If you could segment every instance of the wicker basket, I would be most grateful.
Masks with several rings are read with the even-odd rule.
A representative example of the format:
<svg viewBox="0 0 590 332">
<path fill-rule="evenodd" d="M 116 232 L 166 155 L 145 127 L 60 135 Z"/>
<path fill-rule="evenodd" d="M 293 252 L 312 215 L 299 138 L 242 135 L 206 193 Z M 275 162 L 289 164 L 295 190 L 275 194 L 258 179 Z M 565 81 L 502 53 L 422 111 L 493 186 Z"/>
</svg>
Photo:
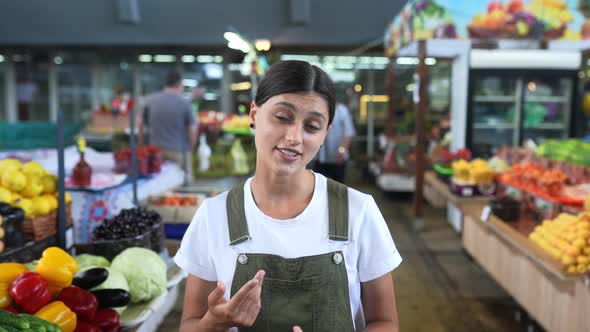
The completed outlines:
<svg viewBox="0 0 590 332">
<path fill-rule="evenodd" d="M 56 224 L 55 211 L 46 215 L 33 217 L 31 218 L 27 217 L 23 225 L 24 236 L 26 240 L 30 240 L 39 241 L 54 235 L 56 234 Z"/>
<path fill-rule="evenodd" d="M 39 241 L 57 234 L 57 226 L 58 216 L 57 211 L 54 211 L 44 216 L 38 216 L 31 218 L 26 218 L 23 224 L 23 229 L 25 240 L 30 240 Z M 66 205 L 66 222 L 67 226 L 72 226 L 72 211 L 71 202 Z"/>
</svg>

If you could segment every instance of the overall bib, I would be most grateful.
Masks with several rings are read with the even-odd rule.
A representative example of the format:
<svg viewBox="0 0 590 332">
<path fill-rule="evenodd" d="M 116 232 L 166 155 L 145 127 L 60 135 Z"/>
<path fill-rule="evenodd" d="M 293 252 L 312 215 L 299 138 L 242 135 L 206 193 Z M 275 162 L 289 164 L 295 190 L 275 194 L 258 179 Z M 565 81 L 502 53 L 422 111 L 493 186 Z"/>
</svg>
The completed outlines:
<svg viewBox="0 0 590 332">
<path fill-rule="evenodd" d="M 287 259 L 280 256 L 245 252 L 238 255 L 231 291 L 232 298 L 260 269 L 266 272 L 262 287 L 260 312 L 252 327 L 239 329 L 240 331 L 273 332 L 291 332 L 296 324 L 305 332 L 354 331 L 349 295 L 348 278 L 343 254 L 340 250 L 324 254 Z M 347 187 L 328 178 L 329 239 L 333 241 L 348 241 L 348 194 Z M 245 214 L 243 186 L 237 186 L 230 191 L 227 198 L 227 210 L 231 246 L 250 240 Z"/>
</svg>

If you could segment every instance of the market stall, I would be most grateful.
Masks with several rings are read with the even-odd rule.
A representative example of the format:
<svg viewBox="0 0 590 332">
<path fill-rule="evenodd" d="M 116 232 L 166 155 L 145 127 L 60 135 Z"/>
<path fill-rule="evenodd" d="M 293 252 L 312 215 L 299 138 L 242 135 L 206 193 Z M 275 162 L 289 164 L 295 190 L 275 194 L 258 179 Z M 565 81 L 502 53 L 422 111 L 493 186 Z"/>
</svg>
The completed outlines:
<svg viewBox="0 0 590 332">
<path fill-rule="evenodd" d="M 440 158 L 430 154 L 435 169 L 425 176 L 425 198 L 440 206 L 447 205 L 448 220 L 462 236 L 465 248 L 519 303 L 525 310 L 548 331 L 588 331 L 584 315 L 588 303 L 588 235 L 585 229 L 590 226 L 585 218 L 584 202 L 589 193 L 587 172 L 580 160 L 568 160 L 564 155 L 583 155 L 585 150 L 580 144 L 561 141 L 550 144 L 552 139 L 565 139 L 579 134 L 582 112 L 578 105 L 578 72 L 582 67 L 582 55 L 588 44 L 588 23 L 586 13 L 577 1 L 498 1 L 462 3 L 440 0 L 436 1 L 409 1 L 386 34 L 389 56 L 418 56 L 420 64 L 424 56 L 451 58 L 453 63 L 452 80 L 450 149 Z M 474 167 L 487 163 L 493 171 L 490 186 L 481 191 L 474 177 L 482 172 Z M 457 158 L 456 153 L 466 148 L 473 152 L 473 158 Z M 423 81 L 428 76 L 422 75 L 417 78 Z M 516 149 L 524 144 L 527 149 Z"/>
<path fill-rule="evenodd" d="M 165 315 L 170 311 L 178 296 L 178 284 L 186 276 L 172 261 L 168 253 L 162 217 L 158 212 L 137 206 L 138 200 L 146 200 L 149 195 L 159 195 L 180 185 L 185 174 L 175 165 L 161 162 L 157 149 L 149 147 L 132 148 L 127 154 L 124 149 L 114 153 L 100 153 L 85 147 L 85 141 L 79 139 L 76 147 L 63 148 L 62 117 L 58 117 L 57 149 L 44 149 L 0 152 L 0 268 L 4 295 L 0 304 L 0 325 L 25 330 L 30 327 L 39 330 L 72 331 L 76 328 L 91 331 L 95 329 L 154 331 Z M 137 191 L 133 187 L 140 187 L 139 197 L 134 197 Z"/>
<path fill-rule="evenodd" d="M 561 1 L 553 2 L 512 0 L 504 3 L 496 1 L 473 3 L 466 5 L 450 1 L 434 1 L 410 1 L 396 18 L 386 32 L 387 55 L 394 59 L 401 56 L 419 56 L 419 46 L 423 41 L 427 57 L 452 59 L 451 123 L 450 148 L 451 153 L 463 148 L 471 149 L 475 156 L 489 158 L 494 154 L 495 147 L 505 144 L 517 146 L 528 140 L 540 141 L 550 138 L 566 138 L 579 134 L 582 112 L 576 107 L 578 70 L 581 66 L 582 53 L 589 43 L 581 39 L 588 38 L 584 13 L 575 1 Z M 455 210 L 455 220 L 448 220 L 453 224 L 460 224 L 461 211 Z M 426 75 L 416 81 L 426 80 Z"/>
</svg>

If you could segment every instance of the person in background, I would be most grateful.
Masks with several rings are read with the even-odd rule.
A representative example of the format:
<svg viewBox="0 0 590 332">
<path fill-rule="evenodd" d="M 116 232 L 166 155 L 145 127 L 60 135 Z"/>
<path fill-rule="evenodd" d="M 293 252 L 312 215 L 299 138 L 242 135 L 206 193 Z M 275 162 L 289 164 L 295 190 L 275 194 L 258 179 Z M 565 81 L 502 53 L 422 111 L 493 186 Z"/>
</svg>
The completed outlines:
<svg viewBox="0 0 590 332">
<path fill-rule="evenodd" d="M 324 143 L 319 151 L 317 159 L 313 169 L 315 172 L 323 174 L 327 177 L 339 182 L 343 182 L 346 174 L 346 165 L 349 155 L 349 149 L 352 141 L 352 137 L 356 134 L 351 115 L 346 105 L 337 102 L 333 122 Z"/>
<path fill-rule="evenodd" d="M 195 148 L 198 136 L 198 124 L 190 102 L 182 97 L 183 88 L 181 75 L 176 71 L 172 71 L 168 73 L 163 91 L 156 93 L 148 98 L 143 109 L 142 120 L 139 125 L 139 143 L 142 144 L 144 135 L 144 126 L 149 127 L 149 143 L 161 149 L 164 160 L 172 161 L 178 164 L 185 172 L 187 183 L 192 182 L 192 152 Z"/>
</svg>

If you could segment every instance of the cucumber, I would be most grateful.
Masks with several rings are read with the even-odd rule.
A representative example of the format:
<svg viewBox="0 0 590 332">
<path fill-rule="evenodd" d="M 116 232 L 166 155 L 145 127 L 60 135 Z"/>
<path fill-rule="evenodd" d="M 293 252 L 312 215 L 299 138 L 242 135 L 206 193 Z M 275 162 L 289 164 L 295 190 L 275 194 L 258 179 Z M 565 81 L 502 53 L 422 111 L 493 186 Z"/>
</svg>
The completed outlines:
<svg viewBox="0 0 590 332">
<path fill-rule="evenodd" d="M 3 310 L 0 309 L 0 325 L 4 327 L 6 329 L 5 325 L 6 326 L 7 326 L 22 330 L 26 329 L 30 329 L 30 323 L 27 321 L 7 311 Z"/>
<path fill-rule="evenodd" d="M 50 330 L 47 325 L 48 322 L 45 321 L 35 316 L 27 314 L 18 314 L 18 316 L 28 321 L 31 326 L 31 329 L 37 332 L 51 332 L 52 329 Z"/>
<path fill-rule="evenodd" d="M 8 332 L 35 332 L 35 331 L 29 328 L 19 329 L 21 328 L 16 328 L 11 326 L 5 325 L 0 325 L 0 327 L 4 329 Z"/>
<path fill-rule="evenodd" d="M 54 324 L 36 316 L 30 314 L 20 313 L 22 314 L 18 314 L 18 316 L 26 320 L 33 326 L 33 322 L 39 324 L 43 326 L 46 332 L 61 332 L 61 328 L 58 326 Z"/>
</svg>

